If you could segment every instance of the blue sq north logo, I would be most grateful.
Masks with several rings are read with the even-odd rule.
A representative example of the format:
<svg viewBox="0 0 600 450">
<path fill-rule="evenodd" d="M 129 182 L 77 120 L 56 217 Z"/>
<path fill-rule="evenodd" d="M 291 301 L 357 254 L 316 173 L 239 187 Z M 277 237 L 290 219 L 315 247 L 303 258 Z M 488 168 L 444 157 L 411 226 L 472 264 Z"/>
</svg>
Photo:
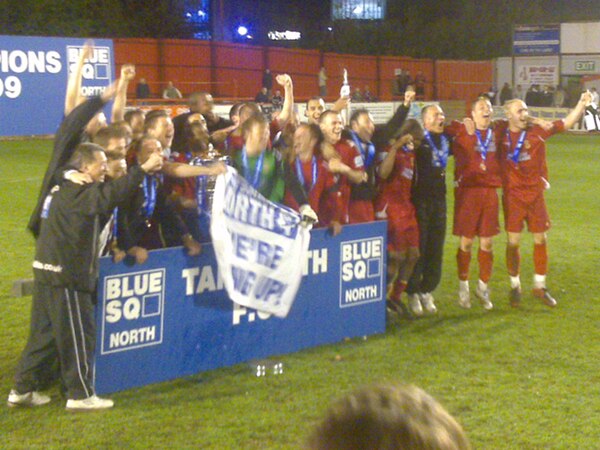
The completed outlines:
<svg viewBox="0 0 600 450">
<path fill-rule="evenodd" d="M 166 269 L 157 269 L 105 277 L 103 286 L 102 311 L 101 354 L 107 354 L 125 351 L 148 346 L 161 344 L 163 336 L 163 324 Z"/>
<path fill-rule="evenodd" d="M 341 265 L 340 282 L 340 293 L 339 304 L 341 308 L 353 306 L 383 300 L 383 272 L 385 251 L 383 238 L 379 237 L 341 242 L 340 247 L 340 261 Z"/>
</svg>

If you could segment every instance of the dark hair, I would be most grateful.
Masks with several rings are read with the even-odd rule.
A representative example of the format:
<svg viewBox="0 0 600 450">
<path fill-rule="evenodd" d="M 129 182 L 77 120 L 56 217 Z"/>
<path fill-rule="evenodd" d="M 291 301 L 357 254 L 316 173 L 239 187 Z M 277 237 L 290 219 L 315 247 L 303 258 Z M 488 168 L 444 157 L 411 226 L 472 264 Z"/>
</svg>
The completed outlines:
<svg viewBox="0 0 600 450">
<path fill-rule="evenodd" d="M 306 108 L 308 108 L 308 105 L 310 101 L 318 100 L 319 101 L 323 100 L 322 97 L 318 96 L 312 96 L 314 97 L 310 97 L 306 102 Z"/>
<path fill-rule="evenodd" d="M 159 119 L 164 117 L 165 118 L 169 118 L 169 115 L 166 110 L 158 109 L 160 110 L 152 110 L 147 113 L 145 117 L 144 128 L 145 133 L 148 129 L 153 129 L 156 125 Z"/>
<path fill-rule="evenodd" d="M 370 114 L 368 110 L 365 108 L 360 108 L 355 110 L 354 110 L 350 117 L 349 123 L 350 121 L 350 123 L 358 121 L 359 117 L 366 114 L 366 115 Z"/>
<path fill-rule="evenodd" d="M 195 92 L 189 95 L 188 102 L 191 110 L 194 111 L 196 105 L 199 98 L 204 97 L 211 95 L 210 93 L 206 92 Z"/>
<path fill-rule="evenodd" d="M 234 116 L 239 115 L 240 110 L 244 104 L 245 103 L 236 103 L 230 108 L 229 115 L 230 119 L 232 120 Z"/>
<path fill-rule="evenodd" d="M 410 134 L 415 140 L 422 141 L 424 137 L 424 132 L 422 126 L 417 119 L 407 119 L 403 124 L 399 130 L 394 134 L 394 139 L 399 138 L 408 134 Z"/>
<path fill-rule="evenodd" d="M 85 165 L 93 163 L 96 161 L 96 153 L 100 152 L 105 153 L 102 147 L 96 144 L 92 143 L 80 143 L 76 148 L 74 152 L 66 165 L 78 170 L 82 169 Z"/>
<path fill-rule="evenodd" d="M 140 115 L 143 119 L 145 116 L 145 112 L 140 109 L 133 109 L 125 112 L 124 116 L 124 120 L 130 124 L 135 116 Z"/>
<path fill-rule="evenodd" d="M 93 143 L 98 145 L 104 149 L 108 148 L 109 141 L 112 139 L 120 139 L 122 138 L 127 139 L 129 136 L 128 132 L 121 126 L 113 123 L 113 124 L 101 129 L 94 135 L 93 139 Z"/>
</svg>

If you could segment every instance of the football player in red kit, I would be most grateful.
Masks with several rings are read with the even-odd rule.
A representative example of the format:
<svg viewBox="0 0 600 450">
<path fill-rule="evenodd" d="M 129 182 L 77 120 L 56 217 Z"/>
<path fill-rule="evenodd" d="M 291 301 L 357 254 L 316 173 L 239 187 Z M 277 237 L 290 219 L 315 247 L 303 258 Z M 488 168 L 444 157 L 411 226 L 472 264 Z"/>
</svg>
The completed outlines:
<svg viewBox="0 0 600 450">
<path fill-rule="evenodd" d="M 396 140 L 377 155 L 378 162 L 377 171 L 379 179 L 379 188 L 375 203 L 375 209 L 376 219 L 388 219 L 388 266 L 387 270 L 388 290 L 388 307 L 396 312 L 407 311 L 401 300 L 401 296 L 405 289 L 419 255 L 419 232 L 415 209 L 411 200 L 411 192 L 414 170 L 414 147 L 419 145 L 423 138 L 423 131 L 417 120 L 409 119 L 404 124 L 399 132 Z"/>
<path fill-rule="evenodd" d="M 459 247 L 457 253 L 457 261 L 459 282 L 458 305 L 464 308 L 471 308 L 469 284 L 469 268 L 474 237 L 479 237 L 478 261 L 479 265 L 479 278 L 475 292 L 485 310 L 493 309 L 488 285 L 492 272 L 493 261 L 492 238 L 500 232 L 498 215 L 499 207 L 497 189 L 501 187 L 500 169 L 495 134 L 491 125 L 491 120 L 493 111 L 491 103 L 487 97 L 480 97 L 472 105 L 472 121 L 469 128 L 474 126 L 475 130 L 467 129 L 464 124 L 454 121 L 446 129 L 447 134 L 454 137 L 452 148 L 455 164 L 454 180 L 455 186 L 454 193 L 455 197 L 453 234 L 459 237 Z"/>
<path fill-rule="evenodd" d="M 547 242 L 546 232 L 550 227 L 550 221 L 544 198 L 544 190 L 549 187 L 546 162 L 546 139 L 557 133 L 570 129 L 581 117 L 587 104 L 591 103 L 591 94 L 587 92 L 582 94 L 575 108 L 563 119 L 552 122 L 552 127 L 547 130 L 537 125 L 530 126 L 527 106 L 522 100 L 514 99 L 509 101 L 504 105 L 507 118 L 501 144 L 500 158 L 503 178 L 503 202 L 506 230 L 508 235 L 506 257 L 511 286 L 510 302 L 513 307 L 518 307 L 521 301 L 520 262 L 520 239 L 523 228 L 523 222 L 527 222 L 529 231 L 533 234 L 534 248 L 533 252 L 534 266 L 533 295 L 550 307 L 556 306 L 557 302 L 549 293 L 546 286 L 546 276 L 548 267 Z"/>
</svg>

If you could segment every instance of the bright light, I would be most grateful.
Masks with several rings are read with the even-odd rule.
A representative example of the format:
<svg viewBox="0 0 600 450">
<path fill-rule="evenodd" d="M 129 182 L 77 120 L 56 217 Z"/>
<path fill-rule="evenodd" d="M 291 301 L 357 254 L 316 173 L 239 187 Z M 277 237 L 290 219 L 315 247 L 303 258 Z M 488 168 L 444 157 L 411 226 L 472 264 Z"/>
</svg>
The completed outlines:
<svg viewBox="0 0 600 450">
<path fill-rule="evenodd" d="M 268 38 L 272 40 L 297 40 L 301 39 L 301 33 L 297 31 L 291 31 L 288 30 L 284 31 L 272 31 L 268 32 Z"/>
<path fill-rule="evenodd" d="M 327 31 L 333 31 L 333 27 L 329 26 L 327 27 Z"/>
<path fill-rule="evenodd" d="M 237 33 L 241 36 L 246 36 L 248 33 L 248 28 L 242 25 L 237 28 Z"/>
<path fill-rule="evenodd" d="M 206 13 L 202 10 L 198 10 L 197 15 L 200 17 L 204 18 L 206 15 Z"/>
</svg>

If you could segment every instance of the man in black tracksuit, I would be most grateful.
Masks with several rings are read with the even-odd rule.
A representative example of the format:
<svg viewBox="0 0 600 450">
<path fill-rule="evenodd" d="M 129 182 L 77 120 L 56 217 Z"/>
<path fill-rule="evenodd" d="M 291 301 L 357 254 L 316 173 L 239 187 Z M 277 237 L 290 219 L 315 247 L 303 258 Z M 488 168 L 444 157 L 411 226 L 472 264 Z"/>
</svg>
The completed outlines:
<svg viewBox="0 0 600 450">
<path fill-rule="evenodd" d="M 445 175 L 447 162 L 450 151 L 450 139 L 443 134 L 445 117 L 441 108 L 436 105 L 431 105 L 424 108 L 422 113 L 425 136 L 420 146 L 415 149 L 415 163 L 416 173 L 413 183 L 412 200 L 416 210 L 419 228 L 420 250 L 420 255 L 406 289 L 409 299 L 409 306 L 412 312 L 418 316 L 423 315 L 423 309 L 430 313 L 438 312 L 431 293 L 439 284 L 441 277 L 443 252 L 446 224 L 446 192 Z"/>
<path fill-rule="evenodd" d="M 43 388 L 44 376 L 58 358 L 61 371 L 61 376 L 67 397 L 67 410 L 92 410 L 112 407 L 112 401 L 96 397 L 92 383 L 95 336 L 94 306 L 98 272 L 98 260 L 103 243 L 100 238 L 106 219 L 118 203 L 132 193 L 142 181 L 146 173 L 152 173 L 162 167 L 162 158 L 157 155 L 140 167 L 133 167 L 126 176 L 103 184 L 106 171 L 106 157 L 101 147 L 94 144 L 85 143 L 79 145 L 69 161 L 70 166 L 87 175 L 94 181 L 90 184 L 80 185 L 67 181 L 53 190 L 43 203 L 40 229 L 33 266 L 34 270 L 34 288 L 29 339 L 19 362 L 15 379 L 15 388 L 9 395 L 8 402 L 10 406 L 35 406 L 49 402 L 50 398 L 35 391 Z"/>
<path fill-rule="evenodd" d="M 84 130 L 89 121 L 101 110 L 108 101 L 114 98 L 116 82 L 112 86 L 107 87 L 101 96 L 92 97 L 81 104 L 71 111 L 64 119 L 56 133 L 54 141 L 53 153 L 44 177 L 37 203 L 31 216 L 28 224 L 28 228 L 37 239 L 40 231 L 40 216 L 44 202 L 52 187 L 61 182 L 58 178 L 62 178 L 62 172 L 58 173 L 60 168 L 64 167 L 79 143 L 89 140 L 89 136 L 85 134 Z"/>
</svg>

